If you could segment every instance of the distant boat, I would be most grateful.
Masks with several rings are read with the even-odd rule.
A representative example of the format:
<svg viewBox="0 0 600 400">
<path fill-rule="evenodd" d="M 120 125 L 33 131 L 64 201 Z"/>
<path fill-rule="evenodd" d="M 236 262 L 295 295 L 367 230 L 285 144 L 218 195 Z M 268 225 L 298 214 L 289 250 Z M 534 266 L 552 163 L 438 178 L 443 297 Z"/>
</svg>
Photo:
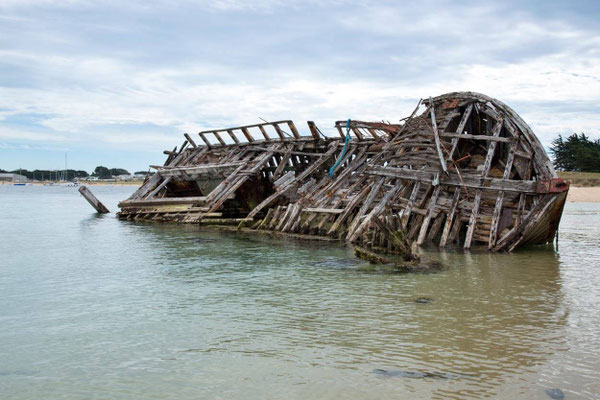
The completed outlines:
<svg viewBox="0 0 600 400">
<path fill-rule="evenodd" d="M 26 186 L 26 183 L 13 183 L 14 186 Z"/>
</svg>

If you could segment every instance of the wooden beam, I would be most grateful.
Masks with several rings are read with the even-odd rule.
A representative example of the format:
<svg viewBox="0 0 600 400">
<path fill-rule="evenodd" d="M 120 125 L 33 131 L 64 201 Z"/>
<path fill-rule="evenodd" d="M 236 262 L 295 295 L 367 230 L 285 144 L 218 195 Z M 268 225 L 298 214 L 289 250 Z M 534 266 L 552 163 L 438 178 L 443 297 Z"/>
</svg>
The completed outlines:
<svg viewBox="0 0 600 400">
<path fill-rule="evenodd" d="M 362 222 L 355 230 L 350 237 L 348 241 L 352 242 L 363 232 L 371 221 L 379 216 L 384 209 L 384 208 L 388 203 L 404 185 L 402 181 L 398 179 L 398 181 L 394 187 L 386 193 L 376 206 L 375 206 Z"/>
<path fill-rule="evenodd" d="M 204 142 L 209 149 L 212 148 L 212 144 L 210 142 L 206 137 L 203 132 L 199 132 L 198 134 Z"/>
<path fill-rule="evenodd" d="M 129 200 L 123 201 L 119 203 L 119 207 L 139 207 L 161 205 L 178 205 L 183 204 L 200 205 L 204 203 L 207 197 L 204 196 L 192 196 L 188 197 L 166 197 L 154 199 L 138 200 Z"/>
<path fill-rule="evenodd" d="M 240 142 L 239 139 L 238 139 L 233 131 L 229 129 L 229 130 L 226 131 L 233 141 L 237 144 L 241 143 Z"/>
<path fill-rule="evenodd" d="M 432 124 L 432 128 L 437 152 L 441 167 L 443 172 L 447 173 L 447 167 L 444 155 L 443 154 L 441 146 L 438 132 L 436 119 L 435 112 L 435 108 L 433 105 L 433 101 L 430 96 L 430 112 Z"/>
<path fill-rule="evenodd" d="M 297 130 L 293 121 L 288 121 L 288 125 L 295 139 L 299 139 L 300 137 L 300 136 Z"/>
<path fill-rule="evenodd" d="M 265 139 L 265 141 L 269 142 L 271 140 L 263 125 L 259 125 L 259 129 L 261 132 L 261 133 Z"/>
<path fill-rule="evenodd" d="M 313 121 L 307 121 L 307 124 L 309 128 L 309 130 L 314 140 L 318 142 L 320 139 L 320 137 L 317 126 L 316 125 Z"/>
<path fill-rule="evenodd" d="M 155 188 L 146 198 L 147 199 L 151 199 L 172 180 L 172 177 L 170 176 L 165 179 L 164 179 L 162 183 Z"/>
<path fill-rule="evenodd" d="M 273 123 L 272 125 L 276 131 L 276 132 L 281 140 L 285 140 L 285 138 L 282 130 L 279 126 L 278 123 Z"/>
<path fill-rule="evenodd" d="M 501 190 L 514 192 L 535 194 L 544 193 L 542 186 L 538 181 L 529 181 L 513 180 L 497 178 L 479 178 L 469 175 L 462 175 L 462 182 L 458 175 L 450 173 L 450 176 L 440 175 L 440 185 L 456 186 L 486 190 Z M 402 168 L 373 166 L 366 169 L 366 173 L 372 175 L 385 176 L 420 181 L 432 182 L 435 176 L 435 171 L 410 170 Z"/>
<path fill-rule="evenodd" d="M 502 205 L 504 200 L 504 191 L 500 191 L 497 197 L 490 228 L 490 232 L 488 248 L 491 249 L 494 247 L 497 239 L 497 231 L 502 209 Z M 509 151 L 503 175 L 503 179 L 509 179 L 515 156 L 516 142 L 514 142 Z"/>
<path fill-rule="evenodd" d="M 421 182 L 417 181 L 414 185 L 407 205 L 404 209 L 402 214 L 401 223 L 401 227 L 403 230 L 406 229 L 410 216 L 413 207 L 417 196 L 420 189 Z"/>
<path fill-rule="evenodd" d="M 292 186 L 301 181 L 314 172 L 324 163 L 330 159 L 337 149 L 337 146 L 332 144 L 327 152 L 325 153 L 316 161 L 309 167 L 297 176 L 292 181 L 281 188 L 281 190 L 275 193 L 268 197 L 264 200 L 258 205 L 248 214 L 248 218 L 252 218 L 265 207 L 288 190 L 292 188 Z"/>
<path fill-rule="evenodd" d="M 281 158 L 277 167 L 272 177 L 273 181 L 277 180 L 283 173 L 286 167 L 291 156 L 292 151 L 294 148 L 294 146 L 290 146 L 289 148 L 284 154 Z"/>
<path fill-rule="evenodd" d="M 472 212 L 469 221 L 468 229 L 466 235 L 464 245 L 464 249 L 469 250 L 473 236 L 476 226 L 481 201 L 482 191 L 477 189 L 474 201 Z"/>
<path fill-rule="evenodd" d="M 372 188 L 364 202 L 350 225 L 346 238 L 348 240 L 351 242 L 357 238 L 354 236 L 354 232 L 358 229 L 361 218 L 367 211 L 375 199 L 379 194 L 379 192 L 386 178 L 381 177 L 378 181 Z"/>
<path fill-rule="evenodd" d="M 494 142 L 498 142 L 511 143 L 516 139 L 505 137 L 495 137 L 488 135 L 476 135 L 468 134 L 462 133 L 464 134 L 448 133 L 443 133 L 438 136 L 445 138 L 450 138 L 465 139 L 478 140 Z"/>
<path fill-rule="evenodd" d="M 441 247 L 445 247 L 447 243 L 455 213 L 459 202 L 460 194 L 460 190 L 461 189 L 457 188 L 454 193 L 453 199 L 450 208 L 450 210 L 447 215 L 439 246 Z"/>
<path fill-rule="evenodd" d="M 367 185 L 362 188 L 360 192 L 355 195 L 348 203 L 339 217 L 335 221 L 328 231 L 328 235 L 331 235 L 338 231 L 341 225 L 346 219 L 363 198 L 370 192 L 371 186 Z"/>
<path fill-rule="evenodd" d="M 316 207 L 317 208 L 304 208 L 303 210 L 304 212 L 321 213 L 335 214 L 339 214 L 343 213 L 344 209 L 342 209 L 320 208 Z"/>
<path fill-rule="evenodd" d="M 192 147 L 197 148 L 197 146 L 195 142 L 188 133 L 184 133 L 184 135 L 187 140 L 192 146 Z"/>
<path fill-rule="evenodd" d="M 248 129 L 249 128 L 244 127 L 240 129 L 248 141 L 249 142 L 254 142 L 254 138 L 251 135 Z"/>
<path fill-rule="evenodd" d="M 78 190 L 79 192 L 98 213 L 108 213 L 110 212 L 93 194 L 86 186 L 81 186 Z"/>
<path fill-rule="evenodd" d="M 430 199 L 429 207 L 427 215 L 424 220 L 420 230 L 417 242 L 417 245 L 422 245 L 426 237 L 428 227 L 431 219 L 433 215 L 441 187 L 437 185 Z"/>
</svg>

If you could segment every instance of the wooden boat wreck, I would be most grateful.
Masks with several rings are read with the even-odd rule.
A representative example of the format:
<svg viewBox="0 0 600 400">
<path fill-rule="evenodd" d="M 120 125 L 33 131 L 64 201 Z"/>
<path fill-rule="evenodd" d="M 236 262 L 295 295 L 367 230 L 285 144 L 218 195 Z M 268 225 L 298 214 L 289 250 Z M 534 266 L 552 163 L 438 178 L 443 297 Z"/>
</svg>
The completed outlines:
<svg viewBox="0 0 600 400">
<path fill-rule="evenodd" d="M 549 243 L 555 238 L 569 186 L 568 182 L 558 178 L 540 142 L 527 124 L 510 108 L 498 100 L 473 92 L 456 92 L 420 101 L 412 115 L 395 124 L 379 122 L 339 121 L 335 124 L 340 137 L 325 137 L 313 122 L 308 122 L 308 134 L 301 135 L 292 121 L 280 121 L 200 132 L 195 139 L 186 133 L 183 145 L 168 152 L 164 165 L 151 167 L 157 169 L 132 196 L 119 204 L 121 219 L 206 224 L 235 224 L 245 228 L 336 239 L 376 251 L 399 252 L 403 244 L 399 238 L 408 238 L 420 245 L 431 243 L 441 246 L 462 246 L 465 250 L 480 245 L 492 251 L 510 251 L 521 245 Z"/>
</svg>

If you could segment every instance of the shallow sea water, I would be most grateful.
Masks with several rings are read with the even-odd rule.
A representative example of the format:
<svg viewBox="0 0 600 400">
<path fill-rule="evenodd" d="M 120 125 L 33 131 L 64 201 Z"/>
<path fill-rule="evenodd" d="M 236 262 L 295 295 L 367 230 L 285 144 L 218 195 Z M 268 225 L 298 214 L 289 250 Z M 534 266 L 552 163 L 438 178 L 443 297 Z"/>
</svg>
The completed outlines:
<svg viewBox="0 0 600 400">
<path fill-rule="evenodd" d="M 94 187 L 90 188 L 114 213 L 98 216 L 74 188 L 0 185 L 0 398 L 5 399 L 304 399 L 308 398 L 413 399 L 549 399 L 546 389 L 560 389 L 567 399 L 591 399 L 600 397 L 600 204 L 568 203 L 561 223 L 559 248 L 537 247 L 506 254 L 425 251 L 424 256 L 442 261 L 449 268 L 441 273 L 400 275 L 364 272 L 364 264 L 353 256 L 351 249 L 334 244 L 293 241 L 275 237 L 203 230 L 196 227 L 120 221 L 115 218 L 116 204 L 136 189 L 129 187 Z"/>
</svg>

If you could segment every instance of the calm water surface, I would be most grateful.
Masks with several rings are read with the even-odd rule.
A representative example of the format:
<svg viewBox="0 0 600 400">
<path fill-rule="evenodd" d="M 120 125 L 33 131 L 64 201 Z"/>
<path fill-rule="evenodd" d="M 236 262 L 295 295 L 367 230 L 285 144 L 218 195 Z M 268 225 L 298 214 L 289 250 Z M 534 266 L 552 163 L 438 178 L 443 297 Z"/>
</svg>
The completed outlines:
<svg viewBox="0 0 600 400">
<path fill-rule="evenodd" d="M 77 192 L 77 188 L 0 185 L 0 398 L 5 399 L 242 399 L 257 398 L 464 399 L 470 398 L 549 399 L 545 389 L 559 388 L 567 399 L 591 399 L 600 397 L 600 204 L 568 203 L 561 226 L 559 251 L 535 248 L 511 254 L 427 252 L 425 256 L 439 259 L 450 267 L 442 273 L 427 275 L 397 275 L 366 272 L 351 250 L 337 245 L 297 242 L 261 236 L 200 230 L 196 227 L 135 223 L 116 220 L 114 214 L 98 216 Z M 92 187 L 93 192 L 112 210 L 135 189 L 127 187 Z M 420 296 L 434 299 L 425 305 L 414 302 Z"/>
</svg>

